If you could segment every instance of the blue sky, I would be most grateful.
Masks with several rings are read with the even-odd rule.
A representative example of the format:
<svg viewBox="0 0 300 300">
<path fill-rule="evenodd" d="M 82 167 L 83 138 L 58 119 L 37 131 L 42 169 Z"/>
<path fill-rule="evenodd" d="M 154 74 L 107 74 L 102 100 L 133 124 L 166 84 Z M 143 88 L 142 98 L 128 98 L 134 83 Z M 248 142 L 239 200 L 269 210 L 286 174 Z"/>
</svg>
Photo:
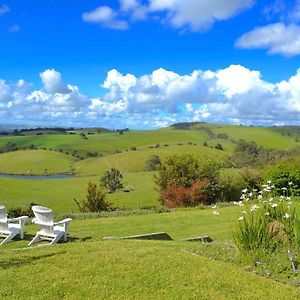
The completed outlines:
<svg viewBox="0 0 300 300">
<path fill-rule="evenodd" d="M 300 0 L 270 0 L 265 1 L 245 0 L 132 0 L 100 1 L 70 0 L 10 1 L 0 1 L 0 123 L 32 125 L 89 126 L 148 128 L 164 126 L 177 121 L 201 121 L 225 123 L 270 125 L 277 124 L 300 124 L 300 74 L 296 73 L 300 65 Z"/>
</svg>

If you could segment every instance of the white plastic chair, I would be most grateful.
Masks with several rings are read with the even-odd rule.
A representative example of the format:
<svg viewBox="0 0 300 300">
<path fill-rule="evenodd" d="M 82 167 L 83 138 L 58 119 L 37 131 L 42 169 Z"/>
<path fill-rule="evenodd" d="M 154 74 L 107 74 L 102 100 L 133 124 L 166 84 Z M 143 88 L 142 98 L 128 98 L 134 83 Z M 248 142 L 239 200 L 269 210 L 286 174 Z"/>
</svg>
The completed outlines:
<svg viewBox="0 0 300 300">
<path fill-rule="evenodd" d="M 53 222 L 52 210 L 46 207 L 38 206 L 32 206 L 32 211 L 34 212 L 35 218 L 31 222 L 38 225 L 41 227 L 41 230 L 37 232 L 36 236 L 32 240 L 29 244 L 29 246 L 41 240 L 46 240 L 50 241 L 50 245 L 55 244 L 63 237 L 65 242 L 67 241 L 68 227 L 69 223 L 73 219 L 68 218 L 58 222 Z"/>
<path fill-rule="evenodd" d="M 1 246 L 11 241 L 15 236 L 19 234 L 21 239 L 25 238 L 24 237 L 24 226 L 27 220 L 28 220 L 28 216 L 24 216 L 8 219 L 7 214 L 5 206 L 1 205 L 0 206 L 0 237 L 4 237 L 5 239 L 1 242 Z"/>
</svg>

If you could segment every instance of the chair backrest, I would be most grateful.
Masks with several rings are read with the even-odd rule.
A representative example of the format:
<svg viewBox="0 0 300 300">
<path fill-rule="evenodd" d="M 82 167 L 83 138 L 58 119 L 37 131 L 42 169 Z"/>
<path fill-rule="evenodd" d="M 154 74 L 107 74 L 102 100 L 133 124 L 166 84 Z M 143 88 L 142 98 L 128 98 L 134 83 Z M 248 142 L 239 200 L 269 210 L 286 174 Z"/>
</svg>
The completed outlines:
<svg viewBox="0 0 300 300">
<path fill-rule="evenodd" d="M 7 214 L 5 206 L 1 205 L 0 206 L 0 232 L 7 233 L 9 232 L 8 225 L 8 221 Z"/>
<path fill-rule="evenodd" d="M 53 234 L 53 219 L 52 210 L 46 207 L 40 206 L 32 206 L 32 210 L 35 216 L 35 223 L 37 223 L 41 228 L 45 234 Z"/>
</svg>

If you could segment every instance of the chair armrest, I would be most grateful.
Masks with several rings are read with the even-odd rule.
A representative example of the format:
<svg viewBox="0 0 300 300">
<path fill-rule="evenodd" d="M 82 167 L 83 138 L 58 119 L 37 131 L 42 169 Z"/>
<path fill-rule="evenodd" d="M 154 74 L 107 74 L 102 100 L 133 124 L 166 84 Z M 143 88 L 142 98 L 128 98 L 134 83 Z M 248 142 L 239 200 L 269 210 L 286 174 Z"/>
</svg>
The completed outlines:
<svg viewBox="0 0 300 300">
<path fill-rule="evenodd" d="M 58 222 L 53 223 L 53 225 L 57 225 L 66 224 L 72 221 L 72 219 L 71 218 L 67 218 Z"/>
<path fill-rule="evenodd" d="M 8 222 L 17 222 L 22 221 L 26 222 L 27 221 L 29 217 L 27 216 L 19 216 L 21 217 L 13 218 L 8 219 Z"/>
</svg>

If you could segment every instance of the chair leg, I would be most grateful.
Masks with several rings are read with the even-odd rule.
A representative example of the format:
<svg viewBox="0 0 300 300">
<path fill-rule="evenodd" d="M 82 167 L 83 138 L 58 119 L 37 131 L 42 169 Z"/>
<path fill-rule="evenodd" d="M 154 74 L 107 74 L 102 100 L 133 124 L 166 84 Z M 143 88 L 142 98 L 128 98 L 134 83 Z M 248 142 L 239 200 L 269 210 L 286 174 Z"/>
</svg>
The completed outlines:
<svg viewBox="0 0 300 300">
<path fill-rule="evenodd" d="M 16 232 L 13 232 L 9 234 L 1 243 L 1 245 L 3 245 L 11 241 L 17 234 Z"/>
<path fill-rule="evenodd" d="M 61 238 L 62 236 L 62 234 L 58 234 L 51 242 L 50 245 L 56 244 Z"/>
<path fill-rule="evenodd" d="M 31 245 L 34 243 L 38 242 L 40 240 L 40 236 L 37 234 L 31 241 L 28 245 L 30 246 Z"/>
</svg>

